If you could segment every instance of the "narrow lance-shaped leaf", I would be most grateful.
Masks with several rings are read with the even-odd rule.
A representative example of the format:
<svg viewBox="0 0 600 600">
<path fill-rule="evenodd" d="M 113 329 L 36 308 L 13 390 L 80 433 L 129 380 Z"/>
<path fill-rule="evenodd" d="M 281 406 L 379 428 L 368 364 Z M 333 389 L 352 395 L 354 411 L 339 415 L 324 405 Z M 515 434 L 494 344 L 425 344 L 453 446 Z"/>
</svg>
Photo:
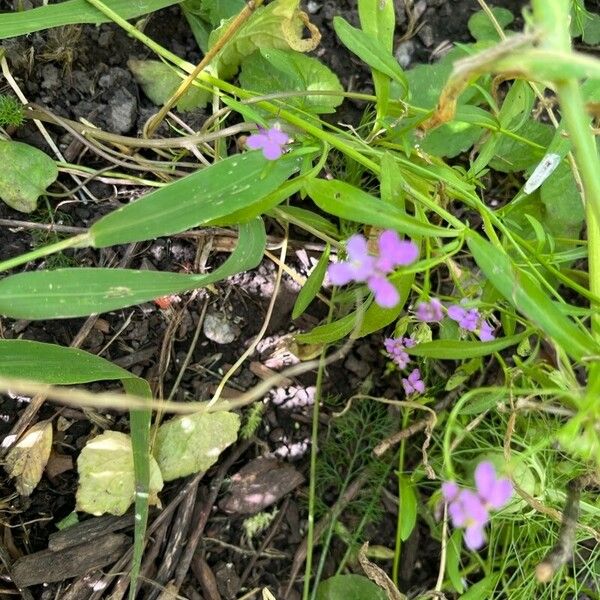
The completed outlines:
<svg viewBox="0 0 600 600">
<path fill-rule="evenodd" d="M 14 318 L 40 319 L 78 317 L 117 309 L 147 301 L 163 296 L 182 292 L 202 287 L 256 266 L 262 258 L 266 242 L 266 237 L 262 220 L 257 219 L 240 226 L 237 248 L 223 265 L 211 273 L 204 275 L 192 275 L 124 269 L 75 268 L 23 273 L 7 277 L 0 281 L 0 314 Z"/>
<path fill-rule="evenodd" d="M 505 253 L 473 232 L 469 232 L 467 242 L 475 260 L 493 286 L 518 310 L 534 323 L 560 346 L 568 355 L 577 360 L 598 354 L 600 350 L 589 334 L 579 328 L 555 306 L 553 302 L 542 290 L 540 285 L 531 274 L 516 266 Z"/>
<path fill-rule="evenodd" d="M 0 14 L 0 39 L 15 37 L 50 28 L 73 24 L 88 23 L 97 24 L 111 21 L 108 17 L 94 7 L 86 0 L 66 0 L 56 4 L 34 8 L 29 10 L 12 12 Z M 103 0 L 107 6 L 125 19 L 130 19 L 177 4 L 180 0 L 145 0 L 141 1 L 123 0 Z"/>
<path fill-rule="evenodd" d="M 313 200 L 322 210 L 339 217 L 365 224 L 394 229 L 402 233 L 413 236 L 423 236 L 456 237 L 459 233 L 452 229 L 446 229 L 431 225 L 405 213 L 394 205 L 386 202 L 342 181 L 314 179 L 306 183 L 305 188 Z"/>
<path fill-rule="evenodd" d="M 301 158 L 296 155 L 287 155 L 276 161 L 269 161 L 257 150 L 228 158 L 152 192 L 146 196 L 103 217 L 89 229 L 93 246 L 99 248 L 171 235 L 225 216 L 239 209 L 250 207 L 278 188 L 293 173 L 300 168 Z"/>
</svg>

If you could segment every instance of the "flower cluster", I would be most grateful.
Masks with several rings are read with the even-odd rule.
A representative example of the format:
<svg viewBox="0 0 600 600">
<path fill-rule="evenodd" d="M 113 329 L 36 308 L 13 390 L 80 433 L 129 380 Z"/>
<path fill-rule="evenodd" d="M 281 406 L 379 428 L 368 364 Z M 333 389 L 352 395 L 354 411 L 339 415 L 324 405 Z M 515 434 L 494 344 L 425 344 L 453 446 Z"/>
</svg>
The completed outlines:
<svg viewBox="0 0 600 600">
<path fill-rule="evenodd" d="M 265 129 L 259 126 L 258 133 L 250 135 L 246 141 L 246 145 L 251 149 L 261 149 L 265 158 L 269 160 L 275 160 L 281 157 L 289 140 L 288 135 L 276 127 Z"/>
<path fill-rule="evenodd" d="M 415 345 L 414 339 L 406 338 L 385 338 L 384 343 L 385 350 L 400 369 L 406 368 L 411 359 L 405 349 Z M 420 369 L 416 368 L 406 378 L 402 378 L 402 385 L 407 396 L 414 394 L 421 394 L 425 392 L 425 385 L 421 378 Z"/>
<path fill-rule="evenodd" d="M 397 267 L 409 265 L 418 259 L 418 247 L 411 241 L 402 241 L 394 230 L 385 230 L 378 236 L 378 256 L 369 255 L 367 241 L 364 236 L 357 234 L 350 237 L 346 245 L 348 260 L 331 264 L 328 269 L 329 280 L 335 285 L 343 285 L 353 282 L 365 282 L 374 295 L 375 302 L 383 308 L 392 308 L 399 302 L 399 295 L 397 289 L 386 277 Z"/>
<path fill-rule="evenodd" d="M 495 469 L 491 462 L 483 461 L 476 467 L 474 475 L 476 490 L 460 489 L 455 482 L 445 482 L 442 486 L 442 493 L 444 500 L 448 505 L 448 511 L 454 527 L 465 527 L 464 537 L 467 547 L 472 550 L 476 550 L 482 547 L 485 542 L 484 528 L 490 519 L 489 509 L 497 510 L 505 506 L 513 494 L 513 488 L 509 479 L 497 477 Z"/>
<path fill-rule="evenodd" d="M 482 342 L 491 341 L 495 339 L 494 330 L 492 326 L 483 318 L 477 308 L 466 308 L 460 305 L 454 304 L 447 307 L 447 313 L 448 317 L 458 323 L 461 328 L 467 331 L 477 333 Z M 423 322 L 438 322 L 442 320 L 444 316 L 442 303 L 437 299 L 433 298 L 428 302 L 421 302 L 417 307 L 416 314 L 416 318 Z"/>
</svg>

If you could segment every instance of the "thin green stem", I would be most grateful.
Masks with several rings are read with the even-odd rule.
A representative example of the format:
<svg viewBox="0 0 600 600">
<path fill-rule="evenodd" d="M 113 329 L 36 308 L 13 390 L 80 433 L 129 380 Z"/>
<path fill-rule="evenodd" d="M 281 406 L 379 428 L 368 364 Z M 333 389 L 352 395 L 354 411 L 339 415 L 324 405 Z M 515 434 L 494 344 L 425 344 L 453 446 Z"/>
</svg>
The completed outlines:
<svg viewBox="0 0 600 600">
<path fill-rule="evenodd" d="M 29 252 L 4 261 L 0 263 L 0 272 L 8 270 L 26 263 L 66 249 L 77 247 L 85 247 L 91 245 L 91 238 L 89 233 L 85 233 L 38 248 Z"/>
<path fill-rule="evenodd" d="M 394 555 L 392 571 L 392 579 L 395 585 L 398 586 L 399 573 L 402 543 L 401 534 L 402 529 L 401 526 L 403 517 L 401 501 L 402 493 L 402 487 L 401 480 L 404 469 L 404 461 L 406 445 L 406 439 L 403 439 L 400 445 L 398 459 L 398 470 L 397 474 L 398 482 L 398 506 Z M 407 409 L 404 413 L 402 421 L 402 430 L 408 426 L 410 411 Z"/>
</svg>

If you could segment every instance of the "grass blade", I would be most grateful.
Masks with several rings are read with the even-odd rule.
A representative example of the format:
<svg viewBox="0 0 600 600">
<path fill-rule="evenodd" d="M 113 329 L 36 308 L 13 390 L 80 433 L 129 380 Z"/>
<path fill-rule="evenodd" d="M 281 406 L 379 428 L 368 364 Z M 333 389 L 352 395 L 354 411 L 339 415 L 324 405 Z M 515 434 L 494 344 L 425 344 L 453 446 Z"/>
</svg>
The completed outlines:
<svg viewBox="0 0 600 600">
<path fill-rule="evenodd" d="M 0 281 L 0 314 L 14 318 L 39 319 L 77 317 L 118 309 L 148 301 L 158 297 L 179 293 L 202 287 L 256 266 L 262 258 L 266 242 L 263 220 L 257 219 L 240 226 L 238 243 L 235 250 L 225 263 L 210 274 L 192 275 L 124 269 L 86 268 L 73 268 L 15 274 Z"/>
</svg>

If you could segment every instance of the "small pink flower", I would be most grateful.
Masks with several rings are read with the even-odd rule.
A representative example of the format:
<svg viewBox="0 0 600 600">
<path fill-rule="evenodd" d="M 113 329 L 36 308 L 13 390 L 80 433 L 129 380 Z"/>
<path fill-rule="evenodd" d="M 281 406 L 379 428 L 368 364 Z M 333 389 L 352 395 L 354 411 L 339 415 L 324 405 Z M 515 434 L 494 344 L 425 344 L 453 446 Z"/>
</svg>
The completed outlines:
<svg viewBox="0 0 600 600">
<path fill-rule="evenodd" d="M 409 374 L 408 378 L 402 378 L 401 382 L 405 392 L 407 396 L 414 394 L 421 394 L 425 392 L 425 385 L 421 378 L 420 370 L 416 368 Z"/>
<path fill-rule="evenodd" d="M 262 149 L 264 157 L 269 160 L 275 160 L 281 157 L 289 140 L 288 135 L 276 127 L 265 129 L 259 126 L 258 133 L 250 135 L 246 141 L 246 145 L 252 149 Z"/>
<path fill-rule="evenodd" d="M 417 319 L 423 322 L 440 322 L 443 318 L 442 304 L 437 298 L 433 298 L 428 302 L 423 302 L 419 303 L 416 313 Z"/>
<path fill-rule="evenodd" d="M 406 352 L 403 344 L 403 340 L 399 338 L 386 338 L 384 341 L 384 346 L 387 352 L 400 369 L 404 369 L 410 361 L 409 355 Z"/>
<path fill-rule="evenodd" d="M 386 277 L 395 267 L 409 265 L 418 258 L 418 248 L 413 242 L 401 240 L 396 232 L 392 230 L 386 230 L 381 233 L 378 240 L 378 256 L 370 256 L 366 239 L 360 234 L 353 235 L 347 242 L 347 248 L 348 260 L 331 264 L 328 270 L 329 278 L 334 285 L 344 285 L 352 281 L 365 282 L 374 295 L 375 302 L 385 308 L 392 308 L 399 302 L 399 295 L 397 289 Z"/>
<path fill-rule="evenodd" d="M 501 509 L 512 496 L 513 488 L 509 479 L 497 477 L 495 469 L 492 463 L 485 461 L 478 464 L 474 474 L 476 490 L 460 489 L 455 482 L 446 482 L 442 484 L 442 493 L 444 500 L 448 505 L 448 511 L 454 527 L 465 527 L 464 537 L 467 547 L 472 550 L 477 550 L 485 544 L 485 527 L 490 520 L 489 509 Z"/>
</svg>

